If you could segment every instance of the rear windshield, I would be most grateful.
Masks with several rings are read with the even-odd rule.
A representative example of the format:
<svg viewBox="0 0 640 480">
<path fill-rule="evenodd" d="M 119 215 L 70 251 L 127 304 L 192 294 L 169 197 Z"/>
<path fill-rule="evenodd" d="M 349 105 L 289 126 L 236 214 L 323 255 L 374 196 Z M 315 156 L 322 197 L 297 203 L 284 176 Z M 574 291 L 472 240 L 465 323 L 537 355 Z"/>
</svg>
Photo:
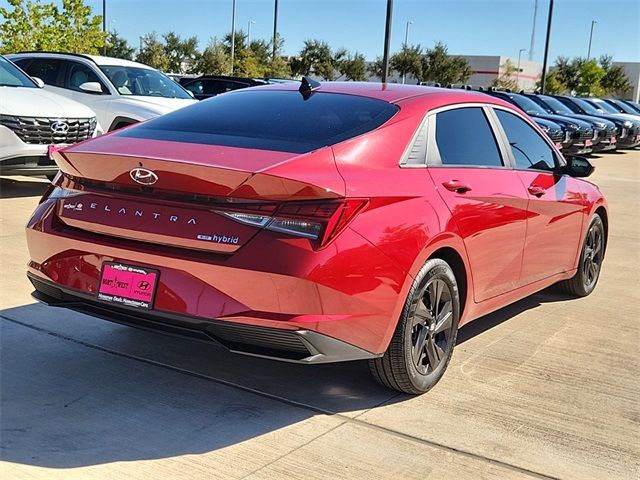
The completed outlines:
<svg viewBox="0 0 640 480">
<path fill-rule="evenodd" d="M 121 136 L 258 149 L 303 153 L 340 142 L 377 128 L 387 121 L 398 111 L 398 107 L 380 100 L 357 96 L 317 92 L 305 100 L 298 91 L 266 91 L 246 89 L 227 93 L 159 117 L 117 134 Z"/>
</svg>

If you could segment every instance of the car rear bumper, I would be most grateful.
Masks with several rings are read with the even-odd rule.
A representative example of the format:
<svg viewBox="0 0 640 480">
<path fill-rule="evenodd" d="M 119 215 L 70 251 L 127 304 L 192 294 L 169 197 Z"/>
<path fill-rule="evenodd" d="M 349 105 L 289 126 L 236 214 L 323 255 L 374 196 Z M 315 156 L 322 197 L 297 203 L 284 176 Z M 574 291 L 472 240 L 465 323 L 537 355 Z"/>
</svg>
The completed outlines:
<svg viewBox="0 0 640 480">
<path fill-rule="evenodd" d="M 314 252 L 305 238 L 283 238 L 272 232 L 260 231 L 252 241 L 231 255 L 124 239 L 82 230 L 64 225 L 55 214 L 55 201 L 47 200 L 38 206 L 27 226 L 26 233 L 31 260 L 28 271 L 30 277 L 61 292 L 53 296 L 37 286 L 46 303 L 78 309 L 103 318 L 123 317 L 122 323 L 142 323 L 147 318 L 149 328 L 167 329 L 163 323 L 166 319 L 186 331 L 199 330 L 214 338 L 209 325 L 223 324 L 285 331 L 285 335 L 309 341 L 307 354 L 293 360 L 308 363 L 372 357 L 385 352 L 401 311 L 410 277 L 376 247 L 348 227 L 326 248 Z M 153 308 L 137 310 L 97 299 L 103 262 L 113 262 L 157 270 L 159 277 Z M 262 354 L 245 348 L 235 348 L 227 343 L 230 349 L 252 354 Z M 265 355 L 270 357 L 288 359 L 284 355 Z M 64 302 L 53 300 L 63 294 Z M 193 322 L 202 326 L 192 329 Z"/>
<path fill-rule="evenodd" d="M 368 359 L 378 356 L 342 341 L 310 330 L 288 330 L 177 315 L 164 312 L 145 312 L 124 306 L 106 305 L 89 295 L 63 288 L 52 282 L 46 281 L 32 274 L 27 275 L 35 289 L 32 295 L 36 300 L 54 307 L 62 307 L 124 325 L 176 335 L 219 344 L 233 352 L 297 363 L 324 363 Z"/>
</svg>

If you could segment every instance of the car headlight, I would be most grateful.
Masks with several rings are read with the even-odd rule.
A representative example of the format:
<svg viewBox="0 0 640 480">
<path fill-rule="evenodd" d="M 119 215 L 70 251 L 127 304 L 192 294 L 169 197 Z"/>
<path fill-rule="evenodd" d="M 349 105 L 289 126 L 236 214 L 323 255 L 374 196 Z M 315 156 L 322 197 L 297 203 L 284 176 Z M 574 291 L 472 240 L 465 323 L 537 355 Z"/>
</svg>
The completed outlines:
<svg viewBox="0 0 640 480">
<path fill-rule="evenodd" d="M 567 124 L 567 128 L 570 130 L 574 130 L 574 131 L 579 129 L 578 125 L 574 124 Z"/>
<path fill-rule="evenodd" d="M 627 128 L 631 128 L 633 125 L 634 124 L 630 121 L 625 121 L 623 124 L 624 127 Z"/>
<path fill-rule="evenodd" d="M 602 129 L 606 128 L 606 124 L 600 122 L 596 122 L 595 124 L 596 128 Z"/>
<path fill-rule="evenodd" d="M 540 127 L 545 133 L 549 131 L 551 129 L 548 126 L 544 125 L 539 125 Z"/>
</svg>

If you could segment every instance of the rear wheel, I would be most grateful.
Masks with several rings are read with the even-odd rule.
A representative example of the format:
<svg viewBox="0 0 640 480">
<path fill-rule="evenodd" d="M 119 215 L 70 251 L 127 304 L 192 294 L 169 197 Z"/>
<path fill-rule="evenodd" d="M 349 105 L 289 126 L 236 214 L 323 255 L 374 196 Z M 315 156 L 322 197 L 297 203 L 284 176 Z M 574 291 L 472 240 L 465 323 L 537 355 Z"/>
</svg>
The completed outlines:
<svg viewBox="0 0 640 480">
<path fill-rule="evenodd" d="M 570 294 L 576 296 L 581 297 L 589 295 L 594 289 L 598 281 L 605 250 L 605 235 L 604 226 L 601 217 L 596 213 L 591 220 L 587 231 L 581 253 L 580 259 L 576 273 L 572 278 L 561 282 L 558 285 L 561 289 Z"/>
<path fill-rule="evenodd" d="M 457 337 L 460 305 L 458 287 L 452 270 L 446 262 L 440 259 L 431 259 L 423 267 L 417 275 L 404 306 L 402 314 L 393 337 L 387 350 L 383 356 L 369 361 L 369 367 L 374 377 L 386 387 L 410 394 L 421 394 L 433 387 L 443 375 L 449 363 Z"/>
</svg>

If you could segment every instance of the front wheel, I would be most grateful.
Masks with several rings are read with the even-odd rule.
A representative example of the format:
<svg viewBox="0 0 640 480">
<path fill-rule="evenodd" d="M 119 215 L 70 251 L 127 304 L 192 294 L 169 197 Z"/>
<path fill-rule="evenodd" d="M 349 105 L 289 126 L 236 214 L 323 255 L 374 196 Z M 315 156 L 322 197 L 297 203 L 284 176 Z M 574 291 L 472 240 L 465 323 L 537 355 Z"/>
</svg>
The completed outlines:
<svg viewBox="0 0 640 480">
<path fill-rule="evenodd" d="M 589 295 L 594 289 L 598 281 L 605 252 L 605 233 L 603 221 L 599 215 L 595 214 L 591 220 L 583 245 L 577 270 L 575 275 L 570 279 L 563 281 L 558 284 L 561 289 L 570 294 L 579 297 L 583 297 Z"/>
<path fill-rule="evenodd" d="M 393 337 L 387 350 L 383 356 L 369 361 L 370 370 L 376 380 L 388 388 L 411 394 L 420 394 L 429 390 L 440 380 L 449 363 L 457 337 L 460 307 L 459 293 L 457 283 L 451 267 L 442 259 L 430 259 L 419 272 L 411 288 Z"/>
</svg>

